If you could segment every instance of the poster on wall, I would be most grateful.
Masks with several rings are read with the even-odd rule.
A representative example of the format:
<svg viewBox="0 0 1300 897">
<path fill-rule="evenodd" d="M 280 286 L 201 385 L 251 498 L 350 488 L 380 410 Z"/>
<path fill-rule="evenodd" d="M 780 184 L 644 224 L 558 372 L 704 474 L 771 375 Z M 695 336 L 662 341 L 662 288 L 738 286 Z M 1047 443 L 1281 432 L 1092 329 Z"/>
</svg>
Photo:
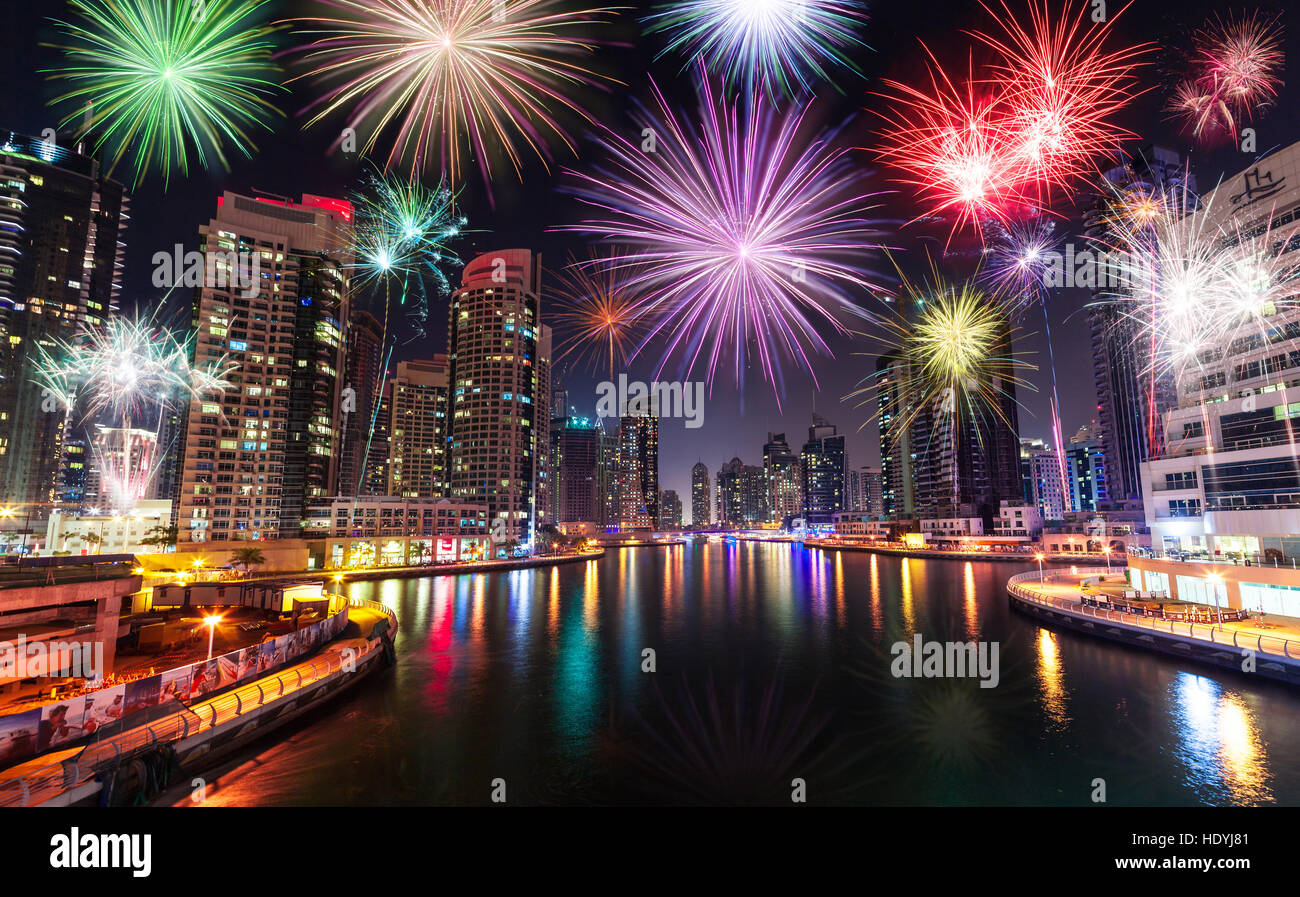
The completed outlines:
<svg viewBox="0 0 1300 897">
<path fill-rule="evenodd" d="M 222 655 L 216 659 L 218 667 L 218 687 L 225 687 L 232 684 L 237 680 L 238 662 L 238 655 L 243 652 L 236 652 L 232 654 Z"/>
<path fill-rule="evenodd" d="M 167 671 L 161 674 L 161 686 L 160 703 L 171 701 L 187 701 L 189 696 L 194 668 L 192 665 Z"/>
<path fill-rule="evenodd" d="M 83 720 L 82 727 L 85 734 L 90 735 L 105 726 L 118 722 L 125 714 L 125 684 L 91 693 L 84 698 Z"/>
<path fill-rule="evenodd" d="M 8 766 L 32 756 L 36 751 L 36 745 L 41 718 L 41 709 L 33 709 L 25 712 L 0 716 L 0 767 Z"/>
<path fill-rule="evenodd" d="M 72 701 L 50 704 L 40 708 L 40 718 L 36 742 L 36 749 L 38 753 L 59 745 L 81 736 L 84 702 L 80 697 Z"/>
<path fill-rule="evenodd" d="M 159 703 L 161 687 L 161 676 L 155 675 L 126 684 L 125 714 L 127 716 L 155 706 Z"/>
</svg>

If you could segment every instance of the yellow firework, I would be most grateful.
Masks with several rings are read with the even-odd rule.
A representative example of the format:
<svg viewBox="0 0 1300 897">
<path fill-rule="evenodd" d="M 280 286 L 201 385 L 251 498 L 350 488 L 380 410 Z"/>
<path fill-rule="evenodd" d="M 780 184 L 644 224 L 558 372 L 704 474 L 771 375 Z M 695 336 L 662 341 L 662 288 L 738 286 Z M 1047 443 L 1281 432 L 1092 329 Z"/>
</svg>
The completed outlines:
<svg viewBox="0 0 1300 897">
<path fill-rule="evenodd" d="M 897 439 L 924 415 L 935 421 L 962 417 L 1013 425 L 1007 410 L 1016 404 L 1015 389 L 1034 389 L 1022 375 L 1037 368 L 1016 355 L 1014 346 L 1019 329 L 1014 322 L 1019 306 L 1015 298 L 998 289 L 981 286 L 976 278 L 958 282 L 945 281 L 933 267 L 930 281 L 916 284 L 900 271 L 900 311 L 882 319 L 883 333 L 867 335 L 887 346 L 889 355 L 895 360 L 893 375 L 886 380 L 877 375 L 867 376 L 846 398 L 858 399 L 858 407 L 875 404 L 874 418 L 887 403 L 892 414 L 891 439 Z M 948 427 L 954 435 L 963 428 Z"/>
</svg>

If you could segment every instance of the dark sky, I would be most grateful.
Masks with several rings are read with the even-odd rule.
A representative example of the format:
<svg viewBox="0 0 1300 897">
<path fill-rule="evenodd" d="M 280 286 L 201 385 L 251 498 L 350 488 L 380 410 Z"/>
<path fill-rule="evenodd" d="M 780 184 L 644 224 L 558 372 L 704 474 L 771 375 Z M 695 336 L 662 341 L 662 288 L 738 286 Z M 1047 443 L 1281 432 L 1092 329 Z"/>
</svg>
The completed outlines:
<svg viewBox="0 0 1300 897">
<path fill-rule="evenodd" d="M 160 181 L 149 181 L 136 190 L 127 242 L 126 305 L 156 306 L 162 299 L 150 284 L 152 254 L 180 242 L 194 249 L 198 226 L 213 214 L 216 197 L 225 189 L 297 196 L 303 193 L 343 196 L 357 185 L 362 170 L 359 160 L 328 152 L 339 125 L 304 131 L 299 113 L 314 91 L 300 81 L 277 103 L 286 114 L 274 132 L 260 135 L 252 160 L 235 155 L 231 172 L 194 170 L 164 191 Z M 817 361 L 821 391 L 815 391 L 811 379 L 788 366 L 779 408 L 772 390 L 755 370 L 739 391 L 728 375 L 720 377 L 706 406 L 703 427 L 687 430 L 679 419 L 661 423 L 661 486 L 678 490 L 689 510 L 689 467 L 701 457 L 712 471 L 733 456 L 758 464 L 766 431 L 784 430 L 793 446 L 803 442 L 812 406 L 849 434 L 850 461 L 856 465 L 878 460 L 874 427 L 859 428 L 871 412 L 840 401 L 874 365 L 875 342 L 834 338 L 835 357 Z M 871 154 L 881 76 L 910 81 L 920 72 L 919 38 L 947 63 L 963 67 L 971 42 L 960 30 L 990 26 L 987 14 L 969 0 L 878 3 L 862 36 L 873 49 L 858 59 L 865 78 L 843 73 L 837 84 L 842 93 L 823 87 L 817 94 L 813 118 L 844 126 L 840 137 L 874 173 L 873 189 L 898 190 L 887 213 L 904 222 L 917 213 L 906 188 L 891 183 Z M 500 176 L 489 204 L 475 172 L 469 172 L 459 194 L 473 232 L 457 246 L 463 258 L 491 249 L 517 247 L 540 249 L 549 265 L 587 251 L 580 238 L 553 229 L 579 219 L 579 206 L 557 189 L 565 166 L 579 168 L 598 156 L 583 127 L 573 127 L 580 156 L 566 155 L 561 147 L 550 172 L 537 163 L 526 169 L 522 183 Z M 1143 76 L 1143 85 L 1154 88 L 1135 103 L 1123 121 L 1145 143 L 1156 142 L 1189 154 L 1203 190 L 1220 177 L 1247 167 L 1253 159 L 1232 147 L 1196 148 L 1161 118 L 1168 83 L 1191 30 L 1224 6 L 1217 2 L 1137 0 L 1116 23 L 1115 38 L 1130 43 L 1149 41 L 1160 47 Z M 0 128 L 35 134 L 58 123 L 45 104 L 54 92 L 39 71 L 58 62 L 59 51 L 40 45 L 56 38 L 47 17 L 63 15 L 64 0 L 3 1 L 0 22 L 4 43 Z M 645 98 L 651 76 L 684 112 L 695 108 L 691 77 L 681 74 L 677 56 L 654 61 L 661 40 L 640 35 L 630 12 L 600 34 L 623 45 L 600 50 L 591 65 L 624 84 L 605 92 L 585 90 L 581 100 L 596 121 L 631 124 L 632 96 Z M 1066 436 L 1096 414 L 1084 295 L 1065 291 L 1051 294 L 1047 305 Z M 1018 350 L 1040 365 L 1037 393 L 1021 394 L 1021 435 L 1048 437 L 1049 358 L 1041 310 L 1022 319 Z M 1287 86 L 1272 109 L 1255 119 L 1261 153 L 1300 139 L 1300 123 L 1294 111 L 1295 88 Z M 941 249 L 949 229 L 912 225 L 889 238 L 901 248 L 904 268 L 923 266 L 924 249 Z M 420 357 L 444 350 L 446 300 L 433 299 L 425 337 L 408 332 L 398 357 Z M 594 411 L 594 378 L 581 372 L 560 373 L 580 410 Z M 279 0 L 272 17 L 290 18 L 307 7 L 296 0 Z M 632 376 L 650 380 L 658 353 L 632 364 Z M 1052 204 L 1063 217 L 1057 230 L 1072 232 L 1069 197 Z M 960 251 L 944 265 L 957 275 L 970 268 Z M 1287 56 L 1296 59 L 1298 40 L 1293 27 L 1288 27 Z M 285 46 L 300 42 L 289 28 L 280 38 Z M 1281 10 L 1282 4 L 1262 3 L 1248 9 Z M 1066 7 L 1066 0 L 1048 0 L 1054 10 Z M 1122 4 L 1110 2 L 1112 17 Z"/>
</svg>

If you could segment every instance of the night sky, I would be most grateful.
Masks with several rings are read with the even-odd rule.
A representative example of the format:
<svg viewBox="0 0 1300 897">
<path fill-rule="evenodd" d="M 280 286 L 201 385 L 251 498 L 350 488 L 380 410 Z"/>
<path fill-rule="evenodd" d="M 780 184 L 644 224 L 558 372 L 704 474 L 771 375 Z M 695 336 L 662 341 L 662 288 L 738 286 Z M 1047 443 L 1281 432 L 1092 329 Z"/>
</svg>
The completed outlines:
<svg viewBox="0 0 1300 897">
<path fill-rule="evenodd" d="M 362 162 L 328 150 L 343 121 L 305 131 L 299 113 L 316 94 L 310 82 L 298 81 L 276 103 L 286 114 L 273 132 L 259 134 L 252 159 L 233 154 L 231 172 L 192 170 L 189 179 L 174 179 L 165 193 L 160 179 L 149 180 L 136 190 L 127 238 L 126 305 L 152 307 L 164 301 L 181 313 L 189 301 L 177 295 L 166 301 L 150 283 L 152 254 L 179 242 L 195 249 L 198 226 L 214 214 L 216 197 L 225 189 L 299 197 L 302 193 L 342 196 L 358 186 Z M 689 467 L 702 458 L 712 471 L 733 456 L 758 464 L 767 431 L 784 431 L 796 450 L 806 437 L 812 406 L 849 434 L 849 460 L 854 466 L 878 461 L 874 426 L 858 429 L 872 412 L 840 401 L 873 366 L 878 342 L 835 338 L 835 358 L 818 359 L 819 392 L 807 375 L 787 366 L 780 403 L 756 369 L 737 390 L 728 371 L 719 375 L 699 429 L 686 429 L 680 419 L 661 422 L 660 487 L 677 489 L 689 516 Z M 929 0 L 925 2 L 876 4 L 862 38 L 874 49 L 857 60 L 865 77 L 842 73 L 834 90 L 824 86 L 817 92 L 813 119 L 844 126 L 839 139 L 858 149 L 860 164 L 875 171 L 872 190 L 896 190 L 884 214 L 896 221 L 888 240 L 901 249 L 900 262 L 909 272 L 925 269 L 924 251 L 943 253 L 949 227 L 920 224 L 897 228 L 917 213 L 906 186 L 894 185 L 873 157 L 880 77 L 911 80 L 921 71 L 920 38 L 948 65 L 964 67 L 971 43 L 961 29 L 989 27 L 988 15 L 970 0 Z M 580 146 L 576 159 L 559 145 L 550 171 L 534 161 L 519 184 L 512 173 L 498 176 L 490 203 L 474 170 L 467 167 L 459 198 L 473 232 L 455 246 L 463 258 L 491 249 L 522 247 L 542 250 L 547 265 L 559 265 L 570 253 L 587 254 L 580 238 L 553 229 L 580 220 L 580 206 L 560 191 L 565 167 L 581 168 L 599 156 L 579 120 L 570 130 Z M 1222 3 L 1137 1 L 1120 17 L 1114 37 L 1133 43 L 1151 41 L 1160 48 L 1142 79 L 1151 88 L 1120 120 L 1142 139 L 1188 153 L 1203 192 L 1222 176 L 1247 168 L 1253 159 L 1232 147 L 1198 148 L 1162 118 L 1161 107 L 1189 30 L 1223 7 Z M 39 72 L 59 61 L 59 51 L 40 44 L 56 39 L 46 17 L 63 15 L 64 0 L 3 0 L 0 24 L 5 36 L 3 94 L 0 98 L 0 128 L 37 135 L 58 120 L 44 104 L 55 92 Z M 616 24 L 592 32 L 620 46 L 603 47 L 588 64 L 618 81 L 608 92 L 584 90 L 581 102 L 596 121 L 633 125 L 631 97 L 646 98 L 651 77 L 684 112 L 696 109 L 692 75 L 683 74 L 677 55 L 654 60 L 663 38 L 640 36 L 631 10 Z M 1066 437 L 1096 414 L 1084 293 L 1059 290 L 1050 296 L 1048 308 Z M 1049 353 L 1040 309 L 1025 315 L 1018 350 L 1040 365 L 1037 393 L 1021 394 L 1021 435 L 1049 437 Z M 1300 140 L 1300 119 L 1294 111 L 1296 87 L 1287 85 L 1272 108 L 1254 120 L 1260 154 Z M 396 357 L 413 359 L 445 350 L 446 300 L 434 298 L 423 338 L 410 325 Z M 594 378 L 582 371 L 556 371 L 579 411 L 594 412 Z M 957 275 L 970 273 L 975 247 L 956 241 L 943 269 Z M 651 351 L 630 366 L 631 377 L 650 380 L 659 355 Z M 1063 233 L 1074 228 L 1069 198 L 1053 202 Z M 297 0 L 280 0 L 273 18 L 293 17 L 307 7 Z M 1297 59 L 1298 30 L 1285 16 L 1287 58 Z M 285 47 L 301 42 L 288 28 L 279 37 Z M 1268 13 L 1284 8 L 1278 2 L 1251 5 Z M 1108 4 L 1113 17 L 1122 4 Z"/>
</svg>

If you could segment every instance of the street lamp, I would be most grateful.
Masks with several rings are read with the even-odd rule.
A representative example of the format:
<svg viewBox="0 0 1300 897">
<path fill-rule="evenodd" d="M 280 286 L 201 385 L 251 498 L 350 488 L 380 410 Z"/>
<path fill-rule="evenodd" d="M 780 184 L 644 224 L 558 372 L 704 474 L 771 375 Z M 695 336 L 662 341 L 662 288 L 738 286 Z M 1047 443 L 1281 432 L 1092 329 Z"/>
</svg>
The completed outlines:
<svg viewBox="0 0 1300 897">
<path fill-rule="evenodd" d="M 216 625 L 221 621 L 221 616 L 211 615 L 204 618 L 203 623 L 209 627 L 209 641 L 207 659 L 211 661 L 213 650 L 213 643 Z"/>
<path fill-rule="evenodd" d="M 1113 550 L 1109 545 L 1103 546 L 1103 553 L 1105 554 L 1107 566 L 1107 576 L 1111 576 L 1111 555 Z"/>
<path fill-rule="evenodd" d="M 1035 554 L 1035 558 L 1038 563 L 1040 576 L 1040 584 L 1043 584 L 1043 566 L 1044 554 L 1040 552 Z"/>
</svg>

